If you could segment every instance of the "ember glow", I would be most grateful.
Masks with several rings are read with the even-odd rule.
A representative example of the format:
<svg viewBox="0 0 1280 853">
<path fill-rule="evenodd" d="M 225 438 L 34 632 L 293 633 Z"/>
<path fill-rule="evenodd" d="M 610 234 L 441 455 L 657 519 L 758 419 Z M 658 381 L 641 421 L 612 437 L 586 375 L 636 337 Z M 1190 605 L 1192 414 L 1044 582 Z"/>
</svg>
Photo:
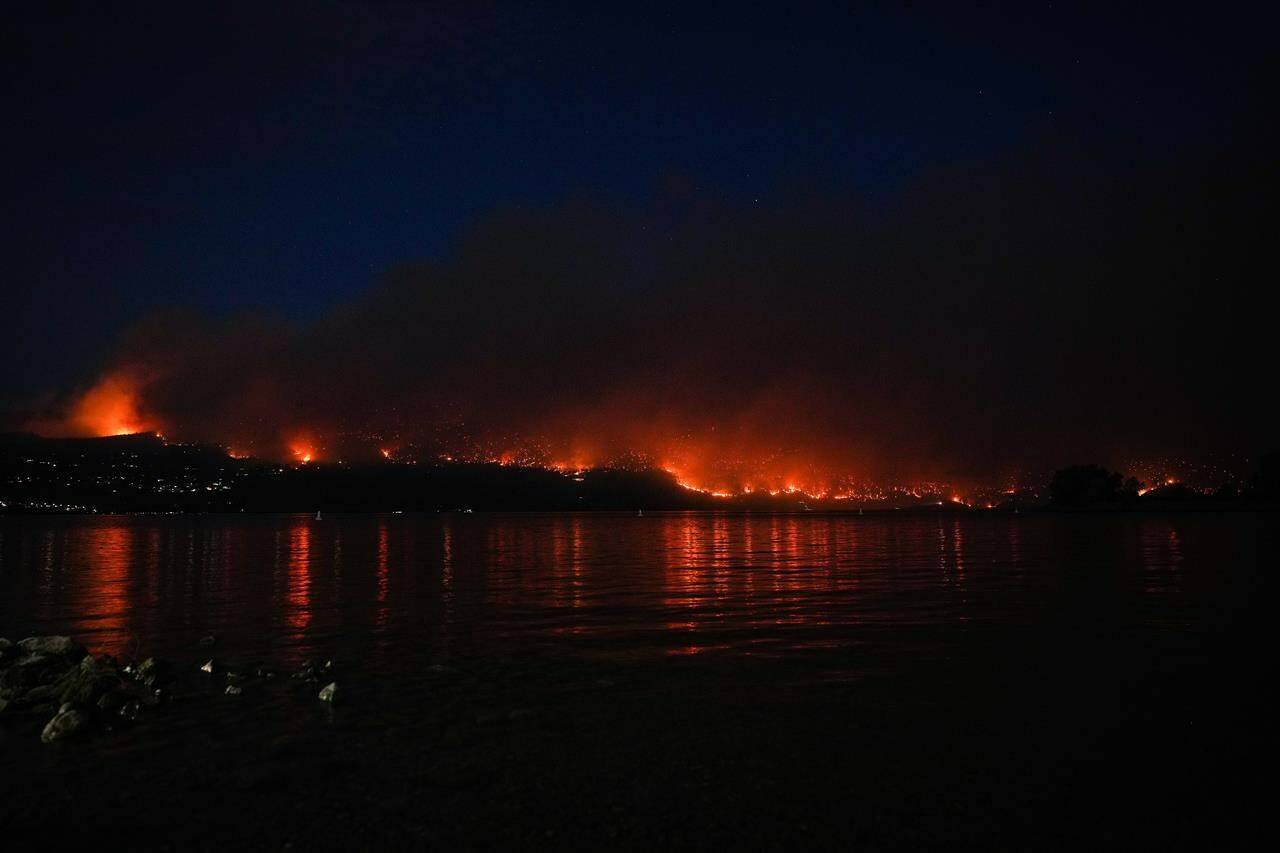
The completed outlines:
<svg viewBox="0 0 1280 853">
<path fill-rule="evenodd" d="M 1057 185 L 1057 170 L 1034 187 L 999 175 L 966 190 L 971 201 L 954 209 L 925 188 L 901 207 L 872 216 L 857 203 L 717 207 L 713 226 L 695 216 L 662 223 L 625 210 L 581 210 L 570 204 L 490 217 L 443 260 L 394 268 L 359 297 L 308 323 L 187 315 L 153 317 L 126 334 L 91 390 L 37 420 L 36 432 L 64 435 L 105 435 L 158 428 L 174 441 L 214 444 L 289 464 L 489 462 L 572 473 L 594 468 L 665 471 L 685 488 L 718 498 L 754 496 L 861 502 L 900 492 L 935 502 L 972 503 L 977 489 L 1086 458 L 1120 465 L 1131 449 L 1181 453 L 1189 442 L 1232 444 L 1246 418 L 1209 417 L 1195 396 L 1210 387 L 1228 409 L 1255 395 L 1233 379 L 1158 371 L 1134 394 L 1134 382 L 1097 382 L 1097 376 L 1138 376 L 1150 366 L 1109 336 L 1089 337 L 1066 363 L 1051 341 L 1074 340 L 1097 323 L 1090 299 L 1074 297 L 1043 311 L 1029 304 L 1028 276 L 1040 276 L 1041 265 L 1008 256 L 1005 246 L 1028 252 L 1046 238 L 1017 211 L 1051 208 L 1053 197 L 1076 198 L 1077 185 Z M 1145 306 L 1164 304 L 1165 277 L 1137 277 L 1117 313 L 1155 324 Z M 1061 255 L 1050 243 L 1054 294 L 1098 278 L 1087 256 Z M 1142 238 L 1117 229 L 1096 232 L 1095 257 Z M 1181 351 L 1154 326 L 1142 330 L 1145 348 Z M 991 203 L 989 233 L 972 234 L 971 223 Z M 976 272 L 970 253 L 991 257 L 993 266 Z M 1142 414 L 1151 408 L 1167 413 L 1156 424 Z M 1108 412 L 1107 429 L 1097 429 L 1096 412 Z M 938 298 L 921 298 L 922 288 L 936 286 Z"/>
<path fill-rule="evenodd" d="M 784 430 L 774 435 L 763 429 L 675 426 L 667 418 L 654 423 L 634 422 L 626 411 L 581 413 L 565 439 L 553 432 L 564 425 L 558 418 L 526 426 L 521 437 L 487 437 L 485 431 L 455 422 L 443 434 L 435 423 L 398 424 L 396 429 L 350 429 L 321 425 L 279 430 L 234 428 L 229 442 L 219 435 L 176 428 L 167 432 L 177 441 L 204 441 L 222 446 L 230 458 L 271 460 L 296 465 L 341 461 L 392 461 L 402 464 L 486 464 L 549 470 L 578 479 L 591 470 L 662 471 L 683 489 L 718 499 L 777 498 L 822 502 L 870 503 L 948 495 L 952 503 L 964 503 L 948 485 L 926 479 L 876 479 L 874 473 L 859 469 L 848 457 L 795 447 Z M 149 389 L 132 371 L 117 371 L 107 375 L 69 405 L 65 417 L 36 426 L 47 435 L 109 436 L 152 430 L 157 419 L 142 416 Z M 219 424 L 227 420 L 223 413 L 215 413 L 205 420 Z"/>
<path fill-rule="evenodd" d="M 141 408 L 142 381 L 137 373 L 125 369 L 105 374 L 90 388 L 72 401 L 63 415 L 49 419 L 42 419 L 31 422 L 28 427 L 41 434 L 60 437 L 91 437 L 114 436 L 156 431 L 156 420 L 144 415 Z"/>
<path fill-rule="evenodd" d="M 290 446 L 289 451 L 291 459 L 299 464 L 308 464 L 314 461 L 319 457 L 313 444 L 307 440 L 296 440 Z"/>
<path fill-rule="evenodd" d="M 148 427 L 137 411 L 134 390 L 129 383 L 118 378 L 109 377 L 85 395 L 77 407 L 74 417 L 76 422 L 84 427 L 86 431 L 99 435 L 122 435 L 144 431 Z"/>
<path fill-rule="evenodd" d="M 762 423 L 728 429 L 714 423 L 697 426 L 664 418 L 648 424 L 625 410 L 579 413 L 564 438 L 555 431 L 566 427 L 563 418 L 544 419 L 525 426 L 519 436 L 487 435 L 489 431 L 455 422 L 442 431 L 437 423 L 396 424 L 394 429 L 354 429 L 322 424 L 276 429 L 264 418 L 261 430 L 234 426 L 229 441 L 218 434 L 178 428 L 165 431 L 176 441 L 201 441 L 220 445 L 231 459 L 256 459 L 299 465 L 384 461 L 400 464 L 487 464 L 554 471 L 581 482 L 583 475 L 593 470 L 661 471 L 683 489 L 720 500 L 781 499 L 827 506 L 927 502 L 973 505 L 955 491 L 957 485 L 926 477 L 887 477 L 877 466 L 860 466 L 852 455 L 798 445 L 785 429 L 772 432 Z M 108 374 L 68 406 L 66 417 L 36 426 L 49 435 L 109 436 L 151 430 L 159 420 L 143 416 L 153 387 L 138 381 L 136 372 L 119 371 Z M 225 413 L 213 413 L 206 422 L 225 423 Z"/>
</svg>

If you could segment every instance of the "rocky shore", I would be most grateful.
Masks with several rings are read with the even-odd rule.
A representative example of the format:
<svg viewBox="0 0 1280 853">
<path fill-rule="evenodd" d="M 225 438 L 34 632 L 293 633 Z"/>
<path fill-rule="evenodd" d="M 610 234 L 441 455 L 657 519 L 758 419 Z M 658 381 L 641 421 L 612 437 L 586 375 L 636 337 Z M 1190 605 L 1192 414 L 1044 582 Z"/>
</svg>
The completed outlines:
<svg viewBox="0 0 1280 853">
<path fill-rule="evenodd" d="M 0 643 L 0 838 L 39 839 L 43 849 L 78 849 L 104 837 L 128 837 L 132 849 L 367 849 L 371 847 L 673 849 L 715 846 L 760 849 L 863 847 L 880 850 L 1121 847 L 1129 849 L 1201 849 L 1262 812 L 1252 789 L 1232 769 L 1248 761 L 1265 728 L 1255 696 L 1232 694 L 1256 664 L 1234 650 L 1262 648 L 1256 642 L 1171 640 L 1151 650 L 1112 637 L 1093 643 L 1031 643 L 1026 635 L 973 638 L 963 655 L 914 667 L 908 674 L 849 683 L 821 678 L 846 652 L 810 661 L 598 663 L 515 656 L 440 659 L 406 650 L 401 670 L 379 670 L 352 644 L 324 650 L 339 660 L 280 665 L 233 663 L 234 639 L 190 641 L 168 649 L 169 660 L 124 660 L 93 654 L 68 636 Z"/>
<path fill-rule="evenodd" d="M 216 685 L 227 696 L 239 696 L 256 685 L 276 680 L 277 670 L 262 666 L 231 666 L 210 658 L 195 670 L 203 683 L 197 685 L 190 674 L 171 662 L 150 657 L 137 661 L 122 661 L 110 655 L 93 655 L 71 636 L 32 636 L 16 642 L 0 637 L 0 722 L 39 729 L 40 740 L 48 744 L 93 733 L 108 733 L 146 721 L 147 717 L 197 686 L 206 694 Z M 312 685 L 326 682 L 315 698 L 332 706 L 340 696 L 337 683 L 327 678 L 332 669 L 332 662 L 306 662 L 291 674 L 294 681 Z M 215 637 L 205 637 L 198 644 L 206 650 L 216 645 Z"/>
</svg>

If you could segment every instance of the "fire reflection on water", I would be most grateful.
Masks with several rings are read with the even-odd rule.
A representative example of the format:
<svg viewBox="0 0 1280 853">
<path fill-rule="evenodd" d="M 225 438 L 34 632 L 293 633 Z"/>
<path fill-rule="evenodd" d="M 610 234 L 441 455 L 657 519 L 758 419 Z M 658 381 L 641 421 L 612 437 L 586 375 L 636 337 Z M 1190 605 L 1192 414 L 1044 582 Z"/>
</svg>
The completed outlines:
<svg viewBox="0 0 1280 853">
<path fill-rule="evenodd" d="M 1080 518 L 921 517 L 654 513 L 642 517 L 601 514 L 522 516 L 286 517 L 106 518 L 9 522 L 0 541 L 0 623 L 9 631 L 66 630 L 100 651 L 127 655 L 135 642 L 190 644 L 209 632 L 273 653 L 286 646 L 295 656 L 311 656 L 322 644 L 368 637 L 376 653 L 390 655 L 419 647 L 453 655 L 526 649 L 536 640 L 581 653 L 684 655 L 727 649 L 755 656 L 870 642 L 875 632 L 1001 621 L 1035 622 L 1066 592 L 1132 596 L 1150 620 L 1184 618 L 1180 606 L 1215 576 L 1196 569 L 1234 551 L 1203 545 L 1213 526 L 1156 518 L 1103 521 Z"/>
<path fill-rule="evenodd" d="M 90 637 L 116 638 L 118 643 L 129 637 L 128 622 L 130 613 L 129 586 L 130 558 L 134 531 L 129 525 L 108 525 L 98 531 L 94 546 L 86 551 L 87 568 L 83 582 L 72 587 L 76 595 L 76 608 L 81 615 L 81 632 Z M 112 646 L 114 652 L 123 651 L 117 646 Z"/>
<path fill-rule="evenodd" d="M 1144 570 L 1142 582 L 1145 594 L 1179 594 L 1182 590 L 1182 577 L 1179 570 L 1184 560 L 1181 539 L 1177 527 L 1171 522 L 1151 520 L 1144 524 L 1141 533 L 1141 547 Z"/>
<path fill-rule="evenodd" d="M 386 519 L 379 520 L 376 570 L 377 584 L 377 601 L 384 606 L 387 601 L 389 586 L 389 533 Z"/>
<path fill-rule="evenodd" d="M 551 542 L 552 550 L 550 562 L 552 578 L 548 599 L 552 606 L 576 608 L 583 604 L 584 541 L 582 517 L 575 516 L 554 525 L 551 532 Z"/>
<path fill-rule="evenodd" d="M 451 608 L 454 596 L 453 587 L 453 552 L 452 529 L 447 521 L 442 529 L 442 540 L 441 551 L 442 557 L 441 580 L 443 595 L 447 611 Z"/>
<path fill-rule="evenodd" d="M 312 617 L 311 598 L 311 530 L 310 521 L 304 517 L 297 517 L 289 533 L 287 567 L 286 621 L 291 639 L 297 641 L 304 638 Z"/>
<path fill-rule="evenodd" d="M 378 523 L 377 553 L 376 557 L 375 574 L 377 586 L 376 599 L 378 605 L 375 620 L 376 627 L 380 632 L 386 629 L 388 618 L 388 603 L 390 583 L 389 574 L 389 532 L 387 519 L 381 518 Z"/>
</svg>

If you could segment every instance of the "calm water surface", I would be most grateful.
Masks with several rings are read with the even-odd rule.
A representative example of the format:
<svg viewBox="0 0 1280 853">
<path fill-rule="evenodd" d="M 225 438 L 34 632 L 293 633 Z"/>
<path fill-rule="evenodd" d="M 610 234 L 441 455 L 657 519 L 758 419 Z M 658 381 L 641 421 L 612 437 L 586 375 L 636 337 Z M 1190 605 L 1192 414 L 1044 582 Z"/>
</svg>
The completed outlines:
<svg viewBox="0 0 1280 853">
<path fill-rule="evenodd" d="M 1211 619 L 1235 567 L 1255 562 L 1260 521 L 1253 516 L 894 516 L 663 514 L 655 515 L 559 514 L 555 515 L 474 515 L 232 516 L 6 518 L 0 521 L 0 636 L 61 632 L 74 634 L 93 650 L 127 655 L 188 649 L 202 635 L 218 635 L 220 652 L 287 659 L 355 652 L 374 670 L 491 654 L 624 660 L 699 655 L 733 660 L 849 651 L 841 677 L 892 666 L 905 655 L 944 654 L 986 629 L 1048 628 L 1186 632 Z"/>
</svg>

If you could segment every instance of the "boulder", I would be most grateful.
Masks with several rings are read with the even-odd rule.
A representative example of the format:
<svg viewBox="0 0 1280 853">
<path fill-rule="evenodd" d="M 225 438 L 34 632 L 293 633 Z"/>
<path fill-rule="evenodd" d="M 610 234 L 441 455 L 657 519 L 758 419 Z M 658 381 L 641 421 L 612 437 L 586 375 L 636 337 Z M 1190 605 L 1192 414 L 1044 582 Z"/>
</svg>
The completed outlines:
<svg viewBox="0 0 1280 853">
<path fill-rule="evenodd" d="M 56 663 L 55 657 L 39 652 L 24 654 L 17 659 L 14 664 L 14 668 L 38 668 L 48 665 L 52 665 Z"/>
<path fill-rule="evenodd" d="M 40 666 L 15 665 L 0 670 L 0 690 L 10 699 L 41 683 Z"/>
<path fill-rule="evenodd" d="M 311 660 L 305 660 L 293 677 L 310 681 L 318 681 L 320 676 L 329 673 L 333 666 L 333 661 L 327 660 L 321 664 Z"/>
<path fill-rule="evenodd" d="M 43 742 L 48 743 L 81 733 L 89 728 L 90 721 L 89 717 L 73 707 L 64 706 L 66 710 L 61 709 L 49 722 L 45 727 L 41 736 Z"/>
<path fill-rule="evenodd" d="M 58 691 L 56 685 L 40 685 L 29 690 L 22 696 L 22 702 L 27 705 L 37 705 L 41 703 L 53 701 L 58 698 Z"/>
<path fill-rule="evenodd" d="M 127 694 L 117 691 L 110 691 L 102 694 L 97 703 L 98 708 L 104 712 L 109 714 L 118 713 L 128 700 Z"/>
<path fill-rule="evenodd" d="M 70 669 L 54 683 L 57 699 L 62 702 L 73 702 L 87 705 L 96 701 L 98 697 L 112 688 L 118 683 L 118 677 L 114 668 L 108 663 L 101 663 L 91 656 L 86 656 L 81 660 L 80 664 Z"/>
<path fill-rule="evenodd" d="M 153 688 L 161 686 L 168 680 L 170 667 L 165 663 L 149 656 L 134 671 L 134 677 L 146 687 Z"/>
<path fill-rule="evenodd" d="M 72 638 L 68 636 L 53 635 L 55 636 L 29 637 L 20 641 L 17 645 L 28 654 L 39 654 L 71 658 L 77 661 L 86 654 L 84 648 Z"/>
</svg>

